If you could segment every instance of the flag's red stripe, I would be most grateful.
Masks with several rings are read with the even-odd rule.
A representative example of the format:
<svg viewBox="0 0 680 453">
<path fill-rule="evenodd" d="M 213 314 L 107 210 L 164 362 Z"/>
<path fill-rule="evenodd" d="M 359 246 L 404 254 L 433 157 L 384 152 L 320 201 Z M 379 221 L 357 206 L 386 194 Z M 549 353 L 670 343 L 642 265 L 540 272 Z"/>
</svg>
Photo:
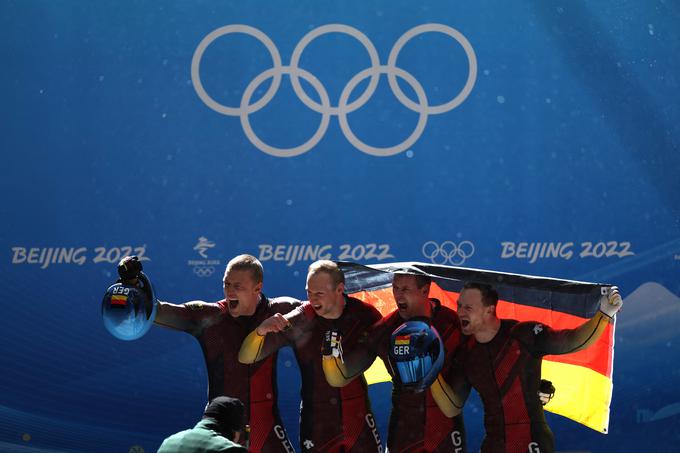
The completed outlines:
<svg viewBox="0 0 680 453">
<path fill-rule="evenodd" d="M 385 288 L 373 291 L 362 291 L 354 293 L 349 296 L 357 298 L 372 305 L 384 316 L 388 315 L 396 309 L 396 304 L 394 301 L 393 295 L 391 287 Z"/>
</svg>

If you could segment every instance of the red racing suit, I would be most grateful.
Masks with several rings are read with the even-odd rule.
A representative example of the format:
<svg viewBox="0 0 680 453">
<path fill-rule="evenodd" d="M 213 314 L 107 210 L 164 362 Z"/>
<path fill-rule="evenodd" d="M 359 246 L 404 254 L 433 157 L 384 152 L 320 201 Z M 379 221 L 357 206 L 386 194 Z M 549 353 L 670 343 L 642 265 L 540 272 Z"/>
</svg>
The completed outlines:
<svg viewBox="0 0 680 453">
<path fill-rule="evenodd" d="M 463 418 L 462 413 L 450 419 L 441 411 L 432 397 L 430 389 L 418 393 L 402 386 L 394 378 L 395 374 L 389 362 L 389 355 L 392 332 L 404 322 L 396 310 L 373 326 L 363 340 L 353 348 L 343 346 L 344 354 L 344 363 L 337 359 L 324 360 L 324 370 L 328 380 L 340 385 L 351 381 L 357 374 L 366 370 L 379 355 L 393 379 L 392 402 L 387 443 L 389 453 L 414 453 L 418 452 L 437 453 L 449 452 L 460 453 L 466 452 L 466 442 Z M 432 307 L 432 324 L 439 333 L 447 351 L 452 351 L 459 347 L 461 340 L 460 324 L 456 312 L 441 305 L 437 299 L 431 299 Z M 445 362 L 443 370 L 448 369 L 449 363 Z"/>
<path fill-rule="evenodd" d="M 608 323 L 608 317 L 599 311 L 596 316 L 576 329 L 555 330 L 537 322 L 519 322 L 515 320 L 501 320 L 500 329 L 493 339 L 486 343 L 478 343 L 472 335 L 468 338 L 454 360 L 455 366 L 450 369 L 448 376 L 444 374 L 446 381 L 452 383 L 454 393 L 469 384 L 478 391 L 484 405 L 484 422 L 486 433 L 481 449 L 481 453 L 551 453 L 555 450 L 553 435 L 545 420 L 544 411 L 538 395 L 541 378 L 541 368 L 542 356 L 550 354 L 565 354 L 583 349 L 596 341 Z"/>
<path fill-rule="evenodd" d="M 179 305 L 160 302 L 155 324 L 190 333 L 197 339 L 203 352 L 208 374 L 208 396 L 209 400 L 222 395 L 240 399 L 245 406 L 247 419 L 250 425 L 250 451 L 266 453 L 294 453 L 293 449 L 281 422 L 277 406 L 276 363 L 276 353 L 263 361 L 253 365 L 243 365 L 238 360 L 238 353 L 244 338 L 265 319 L 276 313 L 286 313 L 300 305 L 299 301 L 286 297 L 269 299 L 262 295 L 253 316 L 231 317 L 225 299 L 215 303 L 191 302 Z"/>
<path fill-rule="evenodd" d="M 300 431 L 300 446 L 303 452 L 340 453 L 381 452 L 382 448 L 379 435 L 370 406 L 365 379 L 361 376 L 345 387 L 337 388 L 330 386 L 323 375 L 321 349 L 325 333 L 330 330 L 339 331 L 343 347 L 353 348 L 358 341 L 364 338 L 368 328 L 381 318 L 379 311 L 372 306 L 359 300 L 345 296 L 345 307 L 339 319 L 326 319 L 317 315 L 309 303 L 305 303 L 285 316 L 292 327 L 282 332 L 260 336 L 254 331 L 246 339 L 242 347 L 241 360 L 249 362 L 261 360 L 286 345 L 293 346 L 302 376 Z"/>
</svg>

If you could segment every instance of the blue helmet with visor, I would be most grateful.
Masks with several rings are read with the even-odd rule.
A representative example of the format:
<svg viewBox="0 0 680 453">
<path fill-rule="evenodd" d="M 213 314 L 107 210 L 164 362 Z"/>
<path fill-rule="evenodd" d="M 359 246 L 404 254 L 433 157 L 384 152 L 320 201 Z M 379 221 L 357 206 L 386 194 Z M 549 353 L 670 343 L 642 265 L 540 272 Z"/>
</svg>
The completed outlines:
<svg viewBox="0 0 680 453">
<path fill-rule="evenodd" d="M 390 354 L 390 364 L 393 374 L 400 384 L 417 392 L 424 391 L 434 382 L 442 368 L 444 361 L 445 352 L 443 343 L 439 334 L 427 318 L 414 318 L 401 324 L 391 335 Z"/>
</svg>

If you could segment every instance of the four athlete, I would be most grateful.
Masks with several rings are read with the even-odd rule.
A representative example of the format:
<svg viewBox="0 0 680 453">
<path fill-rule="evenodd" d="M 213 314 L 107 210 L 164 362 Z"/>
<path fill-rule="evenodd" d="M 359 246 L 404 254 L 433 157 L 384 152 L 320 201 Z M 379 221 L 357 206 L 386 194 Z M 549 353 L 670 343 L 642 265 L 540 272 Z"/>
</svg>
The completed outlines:
<svg viewBox="0 0 680 453">
<path fill-rule="evenodd" d="M 208 373 L 208 401 L 222 395 L 242 400 L 250 428 L 250 452 L 293 452 L 278 414 L 276 383 L 276 353 L 281 346 L 292 345 L 302 374 L 300 446 L 305 451 L 348 453 L 378 451 L 382 449 L 369 401 L 364 373 L 378 356 L 384 362 L 393 380 L 392 405 L 387 443 L 387 452 L 466 452 L 462 408 L 471 386 L 477 390 L 484 403 L 486 436 L 482 446 L 482 453 L 553 452 L 553 438 L 543 416 L 540 366 L 544 354 L 564 354 L 584 349 L 596 340 L 623 303 L 615 287 L 602 299 L 600 312 L 577 329 L 557 331 L 538 323 L 499 319 L 496 315 L 497 293 L 490 285 L 466 283 L 458 299 L 458 313 L 429 298 L 430 278 L 424 275 L 394 273 L 392 288 L 396 309 L 383 318 L 374 307 L 344 294 L 344 274 L 333 261 L 317 261 L 310 266 L 307 281 L 308 303 L 289 298 L 269 299 L 262 294 L 263 268 L 255 256 L 241 255 L 228 262 L 223 279 L 224 299 L 214 303 L 195 301 L 177 305 L 159 301 L 154 323 L 194 335 L 202 348 Z M 407 320 L 423 321 L 439 333 L 446 355 L 441 372 L 430 388 L 420 391 L 402 383 L 389 357 L 394 344 L 393 332 Z M 126 257 L 118 264 L 123 283 L 134 284 L 142 267 L 134 257 Z"/>
</svg>

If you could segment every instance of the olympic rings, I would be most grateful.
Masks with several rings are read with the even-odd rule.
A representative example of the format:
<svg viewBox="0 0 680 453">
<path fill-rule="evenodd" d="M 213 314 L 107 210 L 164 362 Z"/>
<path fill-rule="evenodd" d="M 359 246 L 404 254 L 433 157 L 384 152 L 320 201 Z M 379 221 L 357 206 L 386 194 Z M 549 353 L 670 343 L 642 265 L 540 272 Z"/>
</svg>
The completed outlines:
<svg viewBox="0 0 680 453">
<path fill-rule="evenodd" d="M 212 266 L 196 266 L 194 267 L 193 268 L 193 272 L 199 277 L 208 277 L 212 275 L 216 269 Z"/>
<path fill-rule="evenodd" d="M 466 240 L 457 244 L 452 241 L 448 240 L 438 244 L 433 241 L 429 241 L 423 244 L 422 249 L 423 256 L 435 264 L 440 264 L 461 265 L 474 254 L 475 250 L 474 244 L 470 241 Z"/>
<path fill-rule="evenodd" d="M 379 81 L 379 73 L 373 73 L 368 87 L 357 100 L 342 109 L 340 105 L 335 108 L 331 107 L 325 108 L 319 105 L 307 96 L 306 92 L 302 89 L 297 76 L 298 64 L 303 51 L 310 42 L 318 37 L 328 33 L 344 33 L 357 39 L 367 49 L 371 63 L 371 67 L 374 68 L 380 65 L 379 56 L 372 42 L 360 31 L 352 27 L 341 24 L 329 24 L 315 29 L 306 34 L 296 46 L 291 57 L 290 68 L 294 70 L 290 74 L 292 84 L 295 92 L 301 101 L 309 108 L 319 113 L 326 113 L 337 115 L 349 113 L 363 106 L 370 98 L 373 94 Z"/>
<path fill-rule="evenodd" d="M 339 121 L 342 131 L 351 143 L 362 152 L 376 156 L 388 156 L 397 154 L 409 148 L 417 140 L 424 130 L 427 120 L 426 108 L 421 108 L 417 125 L 412 134 L 405 140 L 401 144 L 385 148 L 372 147 L 364 143 L 354 135 L 348 123 L 346 114 L 343 109 L 354 87 L 365 78 L 369 75 L 373 80 L 374 74 L 386 73 L 393 77 L 395 74 L 407 81 L 414 89 L 417 95 L 419 101 L 418 105 L 423 106 L 427 105 L 427 99 L 424 90 L 418 81 L 409 73 L 399 68 L 387 66 L 381 66 L 366 69 L 357 74 L 348 82 L 341 95 L 339 103 Z"/>
<path fill-rule="evenodd" d="M 257 87 L 264 81 L 271 77 L 276 78 L 276 69 L 272 68 L 263 72 L 254 79 L 250 83 L 244 92 L 241 102 L 241 112 L 240 117 L 242 127 L 246 135 L 253 144 L 261 150 L 271 155 L 281 157 L 292 157 L 306 152 L 318 143 L 325 133 L 330 121 L 330 113 L 327 112 L 330 107 L 330 101 L 327 93 L 324 87 L 318 79 L 310 73 L 302 69 L 298 69 L 298 73 L 296 77 L 301 76 L 306 80 L 315 88 L 321 99 L 324 112 L 319 127 L 313 137 L 303 144 L 293 148 L 286 149 L 273 147 L 263 142 L 255 133 L 250 124 L 248 111 L 250 106 L 248 103 Z M 284 73 L 291 74 L 293 70 L 291 67 L 280 68 L 279 76 Z"/>
<path fill-rule="evenodd" d="M 390 53 L 388 59 L 388 66 L 395 68 L 398 56 L 402 48 L 409 40 L 418 35 L 428 32 L 437 32 L 445 34 L 456 40 L 463 48 L 467 56 L 469 67 L 469 73 L 465 85 L 458 95 L 446 103 L 437 106 L 427 107 L 426 112 L 429 114 L 438 114 L 447 112 L 455 108 L 463 102 L 471 92 L 475 82 L 477 73 L 477 67 L 476 56 L 471 45 L 464 35 L 452 28 L 441 24 L 424 24 L 415 27 L 405 33 L 397 40 Z M 400 102 L 412 110 L 420 113 L 422 106 L 414 104 L 403 92 L 396 81 L 393 73 L 388 73 L 388 78 L 391 89 Z"/>
<path fill-rule="evenodd" d="M 209 107 L 219 113 L 230 116 L 239 116 L 241 113 L 241 108 L 228 107 L 221 104 L 208 95 L 203 86 L 200 77 L 200 62 L 207 47 L 218 38 L 226 34 L 239 33 L 246 34 L 254 37 L 264 44 L 272 57 L 273 69 L 278 69 L 282 68 L 280 55 L 276 47 L 269 37 L 259 30 L 246 25 L 228 25 L 217 29 L 207 35 L 199 44 L 195 51 L 192 59 L 191 70 L 192 82 L 197 93 L 203 102 Z M 273 97 L 276 93 L 280 84 L 282 74 L 279 72 L 275 72 L 273 81 L 269 89 L 259 101 L 252 105 L 248 106 L 248 113 L 254 113 L 266 105 Z"/>
<path fill-rule="evenodd" d="M 215 29 L 202 39 L 194 53 L 191 65 L 191 76 L 193 85 L 199 97 L 209 108 L 223 115 L 239 117 L 244 132 L 253 145 L 265 153 L 278 157 L 291 157 L 305 153 L 318 144 L 325 134 L 332 116 L 336 115 L 345 138 L 356 148 L 365 153 L 376 156 L 390 156 L 400 153 L 412 146 L 423 133 L 429 116 L 447 112 L 457 107 L 468 97 L 474 86 L 477 75 L 477 61 L 473 48 L 465 36 L 453 28 L 443 24 L 429 23 L 417 26 L 407 31 L 396 41 L 389 54 L 387 65 L 381 65 L 378 53 L 370 39 L 356 28 L 342 24 L 330 24 L 318 27 L 309 32 L 298 42 L 292 54 L 290 65 L 284 66 L 277 48 L 268 36 L 256 28 L 241 24 L 228 25 Z M 267 49 L 272 59 L 272 67 L 264 71 L 253 79 L 244 90 L 239 107 L 223 105 L 210 96 L 203 86 L 200 75 L 200 65 L 205 51 L 217 38 L 234 33 L 246 34 L 259 40 Z M 400 51 L 414 37 L 427 32 L 443 33 L 458 42 L 465 52 L 468 62 L 468 75 L 465 85 L 456 96 L 442 104 L 430 106 L 423 88 L 413 75 L 396 66 Z M 248 116 L 266 106 L 277 93 L 283 74 L 289 75 L 295 93 L 304 105 L 323 116 L 314 135 L 303 144 L 290 148 L 278 148 L 263 142 L 253 131 Z M 314 75 L 299 67 L 300 58 L 307 45 L 317 38 L 327 33 L 341 33 L 351 36 L 361 43 L 367 52 L 371 63 L 370 67 L 359 72 L 349 80 L 342 91 L 336 107 L 331 104 L 326 88 Z M 397 145 L 385 147 L 375 147 L 362 142 L 350 129 L 347 116 L 367 103 L 374 94 L 381 74 L 386 74 L 393 94 L 402 105 L 419 114 L 417 125 L 411 135 Z M 260 99 L 251 104 L 251 99 L 256 89 L 268 78 L 272 79 L 271 85 Z M 416 93 L 417 103 L 406 96 L 397 83 L 397 77 L 407 82 Z M 355 101 L 348 102 L 353 89 L 368 76 L 370 80 L 364 91 Z M 308 82 L 319 95 L 320 103 L 310 98 L 300 84 L 300 77 Z"/>
</svg>

